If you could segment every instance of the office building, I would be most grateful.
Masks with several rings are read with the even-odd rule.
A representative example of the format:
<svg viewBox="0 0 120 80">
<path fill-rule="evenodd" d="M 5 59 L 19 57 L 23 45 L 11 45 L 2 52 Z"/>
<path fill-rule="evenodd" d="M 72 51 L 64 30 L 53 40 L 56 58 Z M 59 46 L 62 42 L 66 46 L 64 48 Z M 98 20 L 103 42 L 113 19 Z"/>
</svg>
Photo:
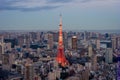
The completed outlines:
<svg viewBox="0 0 120 80">
<path fill-rule="evenodd" d="M 107 48 L 105 54 L 105 62 L 108 63 L 112 63 L 113 61 L 113 52 L 112 48 Z"/>
<path fill-rule="evenodd" d="M 72 49 L 77 50 L 77 36 L 73 36 L 72 39 Z"/>
</svg>

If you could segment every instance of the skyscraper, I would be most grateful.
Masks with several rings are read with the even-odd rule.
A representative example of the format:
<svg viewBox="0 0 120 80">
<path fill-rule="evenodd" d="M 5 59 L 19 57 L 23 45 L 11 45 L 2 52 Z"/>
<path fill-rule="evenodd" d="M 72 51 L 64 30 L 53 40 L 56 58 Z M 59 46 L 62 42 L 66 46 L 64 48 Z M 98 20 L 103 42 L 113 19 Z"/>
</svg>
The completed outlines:
<svg viewBox="0 0 120 80">
<path fill-rule="evenodd" d="M 112 63 L 113 59 L 113 52 L 112 48 L 108 48 L 106 49 L 105 58 L 105 62 L 108 63 Z"/>
<path fill-rule="evenodd" d="M 31 65 L 26 65 L 25 68 L 25 80 L 33 80 L 33 70 Z"/>
<path fill-rule="evenodd" d="M 2 56 L 4 53 L 4 45 L 3 40 L 3 36 L 0 36 L 0 59 L 2 62 Z"/>
<path fill-rule="evenodd" d="M 34 71 L 33 73 L 34 69 L 33 71 L 33 66 L 30 61 L 30 59 L 27 59 L 27 61 L 25 65 L 25 74 L 24 72 L 25 76 L 24 74 L 25 80 L 34 80 Z"/>
<path fill-rule="evenodd" d="M 2 46 L 0 44 L 0 61 L 2 61 Z"/>
<path fill-rule="evenodd" d="M 48 37 L 48 43 L 49 49 L 53 49 L 53 34 L 50 34 L 49 32 Z"/>
<path fill-rule="evenodd" d="M 93 54 L 93 52 L 92 45 L 89 45 L 88 48 L 88 55 L 90 58 Z"/>
<path fill-rule="evenodd" d="M 117 42 L 117 49 L 119 49 L 120 47 L 120 36 L 116 38 L 118 39 L 116 40 Z"/>
<path fill-rule="evenodd" d="M 100 40 L 98 38 L 96 41 L 96 49 L 100 50 L 98 49 L 100 49 Z"/>
<path fill-rule="evenodd" d="M 68 62 L 65 57 L 64 52 L 63 40 L 62 27 L 62 16 L 60 14 L 60 21 L 59 30 L 59 34 L 58 47 L 58 53 L 56 59 L 59 64 L 63 67 L 65 67 L 68 63 Z"/>
<path fill-rule="evenodd" d="M 72 39 L 72 49 L 77 50 L 77 36 L 73 36 Z"/>
<path fill-rule="evenodd" d="M 92 70 L 96 71 L 97 69 L 97 55 L 95 53 L 92 57 Z"/>
</svg>

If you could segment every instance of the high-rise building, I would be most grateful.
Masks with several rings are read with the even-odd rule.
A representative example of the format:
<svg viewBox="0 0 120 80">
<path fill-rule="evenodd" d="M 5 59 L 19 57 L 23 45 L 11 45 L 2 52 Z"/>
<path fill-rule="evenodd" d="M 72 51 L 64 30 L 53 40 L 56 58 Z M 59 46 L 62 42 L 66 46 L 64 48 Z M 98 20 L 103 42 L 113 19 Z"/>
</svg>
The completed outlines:
<svg viewBox="0 0 120 80">
<path fill-rule="evenodd" d="M 100 40 L 98 38 L 96 41 L 96 47 L 99 51 L 100 47 Z"/>
<path fill-rule="evenodd" d="M 53 37 L 54 35 L 53 40 L 54 42 L 58 42 L 58 32 L 56 31 L 54 32 L 53 33 Z"/>
<path fill-rule="evenodd" d="M 18 36 L 18 44 L 21 48 L 23 46 L 24 42 L 25 38 L 24 40 L 24 36 Z"/>
<path fill-rule="evenodd" d="M 32 41 L 33 41 L 37 39 L 37 33 L 34 32 L 30 32 L 30 37 Z"/>
<path fill-rule="evenodd" d="M 33 65 L 28 61 L 30 60 L 28 60 L 25 65 L 25 75 L 24 73 L 25 77 L 24 76 L 25 80 L 34 80 L 34 74 Z"/>
<path fill-rule="evenodd" d="M 93 50 L 91 45 L 89 45 L 88 48 L 88 55 L 90 58 L 93 54 Z"/>
<path fill-rule="evenodd" d="M 40 41 L 40 34 L 41 33 L 37 32 L 37 41 Z"/>
<path fill-rule="evenodd" d="M 120 47 L 120 37 L 117 37 L 116 41 L 117 43 L 117 49 L 119 49 Z"/>
<path fill-rule="evenodd" d="M 2 62 L 2 56 L 4 53 L 4 47 L 3 36 L 1 36 L 0 39 L 0 59 Z"/>
<path fill-rule="evenodd" d="M 68 49 L 72 49 L 72 40 L 70 36 L 67 40 L 67 43 Z"/>
<path fill-rule="evenodd" d="M 108 48 L 106 49 L 105 58 L 105 62 L 108 63 L 112 63 L 113 61 L 113 52 L 112 48 Z"/>
<path fill-rule="evenodd" d="M 7 51 L 11 51 L 11 43 L 9 42 L 10 43 L 5 43 L 4 46 L 5 53 Z"/>
<path fill-rule="evenodd" d="M 117 80 L 120 80 L 120 54 L 118 54 L 118 58 L 117 69 Z"/>
<path fill-rule="evenodd" d="M 26 65 L 25 68 L 25 80 L 33 80 L 34 79 L 33 76 L 34 72 L 33 74 L 33 69 L 32 65 L 28 64 L 30 65 Z"/>
<path fill-rule="evenodd" d="M 0 61 L 2 61 L 2 46 L 0 44 Z"/>
<path fill-rule="evenodd" d="M 116 37 L 112 37 L 112 48 L 114 51 L 117 47 L 116 41 Z"/>
<path fill-rule="evenodd" d="M 49 32 L 48 37 L 48 43 L 49 49 L 52 49 L 53 47 L 53 34 L 50 34 Z"/>
<path fill-rule="evenodd" d="M 86 42 L 86 30 L 84 33 L 84 42 Z"/>
<path fill-rule="evenodd" d="M 67 32 L 63 32 L 63 42 L 65 50 L 67 47 L 68 49 L 68 43 L 67 45 L 68 39 L 67 41 L 68 35 L 67 37 Z"/>
<path fill-rule="evenodd" d="M 82 71 L 81 70 L 81 75 L 79 76 L 79 80 L 89 80 L 89 71 L 90 70 L 86 69 Z"/>
<path fill-rule="evenodd" d="M 9 65 L 12 66 L 12 65 L 15 61 L 15 54 L 14 53 L 10 53 L 9 56 Z"/>
<path fill-rule="evenodd" d="M 64 52 L 63 40 L 62 29 L 62 16 L 60 16 L 60 20 L 59 31 L 59 35 L 58 48 L 58 53 L 56 59 L 59 64 L 64 67 L 68 64 L 68 62 L 65 57 Z"/>
<path fill-rule="evenodd" d="M 92 57 L 92 70 L 96 71 L 97 69 L 97 55 L 95 53 Z"/>
<path fill-rule="evenodd" d="M 11 68 L 9 57 L 10 57 L 9 54 L 4 54 L 2 57 L 3 69 L 10 70 L 10 66 Z"/>
<path fill-rule="evenodd" d="M 15 62 L 15 58 L 16 58 L 14 53 L 8 53 L 7 55 L 7 53 L 3 55 L 2 58 L 3 68 L 7 70 L 11 70 L 10 69 L 14 63 Z"/>
<path fill-rule="evenodd" d="M 77 36 L 73 36 L 72 39 L 72 49 L 77 50 Z"/>
</svg>

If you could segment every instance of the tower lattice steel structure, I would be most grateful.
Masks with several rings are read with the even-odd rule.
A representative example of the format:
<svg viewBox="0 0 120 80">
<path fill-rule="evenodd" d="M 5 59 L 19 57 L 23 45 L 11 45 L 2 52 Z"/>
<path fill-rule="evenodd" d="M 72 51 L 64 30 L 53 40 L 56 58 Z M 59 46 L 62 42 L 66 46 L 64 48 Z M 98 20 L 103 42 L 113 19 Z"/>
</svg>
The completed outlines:
<svg viewBox="0 0 120 80">
<path fill-rule="evenodd" d="M 59 31 L 59 36 L 58 40 L 59 38 L 58 43 L 58 51 L 56 59 L 59 64 L 63 67 L 65 67 L 68 63 L 68 62 L 64 54 L 64 51 L 63 40 L 62 27 L 62 16 L 60 14 L 60 18 Z"/>
</svg>

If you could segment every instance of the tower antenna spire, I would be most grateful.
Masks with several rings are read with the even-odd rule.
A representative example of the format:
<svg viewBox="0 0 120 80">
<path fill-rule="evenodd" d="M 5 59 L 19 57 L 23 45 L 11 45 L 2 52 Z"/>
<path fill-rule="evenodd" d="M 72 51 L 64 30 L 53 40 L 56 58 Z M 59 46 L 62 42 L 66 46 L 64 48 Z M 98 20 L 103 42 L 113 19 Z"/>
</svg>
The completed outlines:
<svg viewBox="0 0 120 80">
<path fill-rule="evenodd" d="M 62 14 L 60 12 L 60 25 L 62 25 Z"/>
<path fill-rule="evenodd" d="M 65 57 L 64 52 L 63 40 L 62 27 L 62 15 L 60 13 L 60 18 L 59 31 L 59 36 L 58 40 L 59 38 L 58 43 L 58 53 L 56 59 L 59 64 L 64 67 L 68 64 L 68 62 Z"/>
</svg>

